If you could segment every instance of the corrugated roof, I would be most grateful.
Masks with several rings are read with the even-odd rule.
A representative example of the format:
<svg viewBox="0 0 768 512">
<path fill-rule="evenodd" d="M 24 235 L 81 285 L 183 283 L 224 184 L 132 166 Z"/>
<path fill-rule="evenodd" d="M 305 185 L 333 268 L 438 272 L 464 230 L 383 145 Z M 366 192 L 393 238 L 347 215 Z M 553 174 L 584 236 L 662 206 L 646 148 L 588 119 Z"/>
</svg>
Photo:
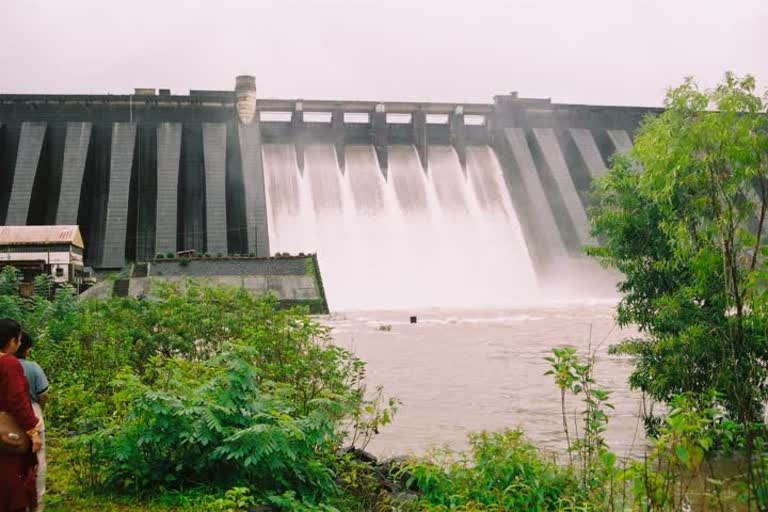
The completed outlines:
<svg viewBox="0 0 768 512">
<path fill-rule="evenodd" d="M 85 248 L 83 241 L 78 225 L 57 225 L 55 226 L 0 226 L 0 246 L 5 245 L 41 245 L 69 243 L 81 248 Z"/>
</svg>

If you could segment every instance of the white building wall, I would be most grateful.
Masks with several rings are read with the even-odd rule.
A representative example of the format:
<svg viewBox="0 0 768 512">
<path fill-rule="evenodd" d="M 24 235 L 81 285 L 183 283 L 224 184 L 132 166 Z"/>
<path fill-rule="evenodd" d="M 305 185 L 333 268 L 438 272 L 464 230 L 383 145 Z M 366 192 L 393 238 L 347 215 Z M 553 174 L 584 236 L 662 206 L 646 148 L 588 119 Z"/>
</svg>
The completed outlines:
<svg viewBox="0 0 768 512">
<path fill-rule="evenodd" d="M 83 265 L 83 260 L 82 255 L 76 254 L 73 250 L 67 251 L 59 251 L 11 252 L 3 252 L 0 248 L 0 262 L 26 262 L 41 261 L 50 266 L 51 274 L 55 282 L 66 282 L 70 281 L 70 266 L 73 265 L 82 269 Z M 61 269 L 63 274 L 59 276 L 56 274 L 56 269 Z"/>
</svg>

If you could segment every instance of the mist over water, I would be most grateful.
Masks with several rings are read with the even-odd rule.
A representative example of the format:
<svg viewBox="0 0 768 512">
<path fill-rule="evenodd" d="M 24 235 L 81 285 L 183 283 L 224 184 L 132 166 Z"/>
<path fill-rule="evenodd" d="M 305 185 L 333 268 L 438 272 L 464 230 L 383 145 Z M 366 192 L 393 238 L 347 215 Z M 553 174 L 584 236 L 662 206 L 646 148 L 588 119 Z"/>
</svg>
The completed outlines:
<svg viewBox="0 0 768 512">
<path fill-rule="evenodd" d="M 293 145 L 265 144 L 263 150 L 272 252 L 317 253 L 331 310 L 357 310 L 502 307 L 547 302 L 551 297 L 538 282 L 498 161 L 490 146 L 469 147 L 465 172 L 452 146 L 429 146 L 429 171 L 423 170 L 414 145 L 390 145 L 388 177 L 380 170 L 373 146 L 355 145 L 346 146 L 346 167 L 342 173 L 332 144 L 307 144 L 303 173 L 298 167 Z"/>
</svg>

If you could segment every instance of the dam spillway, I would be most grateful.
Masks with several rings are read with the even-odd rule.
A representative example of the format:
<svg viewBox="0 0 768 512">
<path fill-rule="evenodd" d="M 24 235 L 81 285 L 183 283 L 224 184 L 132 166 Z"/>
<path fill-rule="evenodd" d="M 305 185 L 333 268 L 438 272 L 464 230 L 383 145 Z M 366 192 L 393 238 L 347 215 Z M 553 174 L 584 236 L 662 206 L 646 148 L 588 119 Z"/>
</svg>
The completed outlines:
<svg viewBox="0 0 768 512">
<path fill-rule="evenodd" d="M 0 225 L 79 223 L 86 243 L 86 263 L 98 269 L 114 269 L 164 253 L 191 249 L 212 254 L 252 254 L 265 257 L 277 253 L 318 252 L 331 308 L 347 308 L 503 305 L 515 297 L 530 301 L 542 292 L 542 284 L 561 283 L 585 271 L 582 245 L 590 243 L 588 212 L 592 181 L 606 170 L 613 152 L 627 150 L 641 118 L 655 109 L 554 104 L 547 100 L 519 98 L 514 94 L 498 96 L 489 104 L 418 103 L 258 99 L 251 119 L 244 123 L 239 96 L 231 91 L 190 91 L 190 95 L 171 95 L 166 91 L 118 96 L 0 95 Z"/>
<path fill-rule="evenodd" d="M 346 147 L 346 169 L 342 174 L 332 145 L 311 144 L 306 147 L 304 172 L 297 167 L 292 145 L 264 145 L 264 168 L 267 184 L 272 249 L 293 254 L 314 250 L 319 253 L 321 262 L 329 303 L 336 309 L 364 309 L 431 306 L 460 307 L 470 298 L 476 306 L 493 306 L 508 302 L 511 296 L 521 295 L 529 297 L 537 291 L 537 279 L 515 213 L 505 189 L 501 170 L 489 146 L 470 147 L 465 175 L 452 146 L 435 146 L 430 154 L 430 172 L 424 172 L 414 147 L 405 145 L 389 147 L 389 181 L 380 171 L 373 147 L 358 145 Z M 404 178 L 399 188 L 395 176 Z"/>
</svg>

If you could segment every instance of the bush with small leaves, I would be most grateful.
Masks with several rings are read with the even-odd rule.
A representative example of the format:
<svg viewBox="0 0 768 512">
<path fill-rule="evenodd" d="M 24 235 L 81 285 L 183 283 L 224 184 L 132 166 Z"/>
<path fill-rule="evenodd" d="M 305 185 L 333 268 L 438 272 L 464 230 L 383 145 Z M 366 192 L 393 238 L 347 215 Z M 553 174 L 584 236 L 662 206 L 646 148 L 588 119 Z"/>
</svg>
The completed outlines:
<svg viewBox="0 0 768 512">
<path fill-rule="evenodd" d="M 226 343 L 220 355 L 197 364 L 181 358 L 151 360 L 147 369 L 152 379 L 132 372 L 119 374 L 116 385 L 119 390 L 112 402 L 115 411 L 126 411 L 95 433 L 80 436 L 75 442 L 76 449 L 94 446 L 99 459 L 96 468 L 100 473 L 98 479 L 104 486 L 124 492 L 134 488 L 183 487 L 211 485 L 221 489 L 244 484 L 268 493 L 292 490 L 302 496 L 333 495 L 336 491 L 332 463 L 342 438 L 337 425 L 355 406 L 354 396 L 323 393 L 307 402 L 294 399 L 296 389 L 287 383 L 265 382 L 265 375 L 253 361 L 260 356 L 252 346 Z"/>
<path fill-rule="evenodd" d="M 525 440 L 522 432 L 517 429 L 494 433 L 485 432 L 470 435 L 470 450 L 461 454 L 447 449 L 435 453 L 428 459 L 413 459 L 401 468 L 400 474 L 407 475 L 407 486 L 417 490 L 423 495 L 418 510 L 439 511 L 455 510 L 485 512 L 508 511 L 562 511 L 568 505 L 574 507 L 567 510 L 591 510 L 588 493 L 579 484 L 579 480 L 570 468 L 557 465 L 552 459 Z"/>
<path fill-rule="evenodd" d="M 219 496 L 228 488 L 246 485 L 260 501 L 290 492 L 309 510 L 338 494 L 335 466 L 349 420 L 362 405 L 364 365 L 353 354 L 330 343 L 329 330 L 311 319 L 303 309 L 281 309 L 274 296 L 259 298 L 240 288 L 212 288 L 190 281 L 181 285 L 157 285 L 151 301 L 127 297 L 80 301 L 72 287 L 63 286 L 51 300 L 46 296 L 27 298 L 19 296 L 19 272 L 9 267 L 0 271 L 0 311 L 20 321 L 35 338 L 35 358 L 56 385 L 56 397 L 46 410 L 47 427 L 60 443 L 61 468 L 67 468 L 69 482 L 91 491 L 111 491 L 126 495 L 188 492 L 191 486 Z"/>
</svg>

